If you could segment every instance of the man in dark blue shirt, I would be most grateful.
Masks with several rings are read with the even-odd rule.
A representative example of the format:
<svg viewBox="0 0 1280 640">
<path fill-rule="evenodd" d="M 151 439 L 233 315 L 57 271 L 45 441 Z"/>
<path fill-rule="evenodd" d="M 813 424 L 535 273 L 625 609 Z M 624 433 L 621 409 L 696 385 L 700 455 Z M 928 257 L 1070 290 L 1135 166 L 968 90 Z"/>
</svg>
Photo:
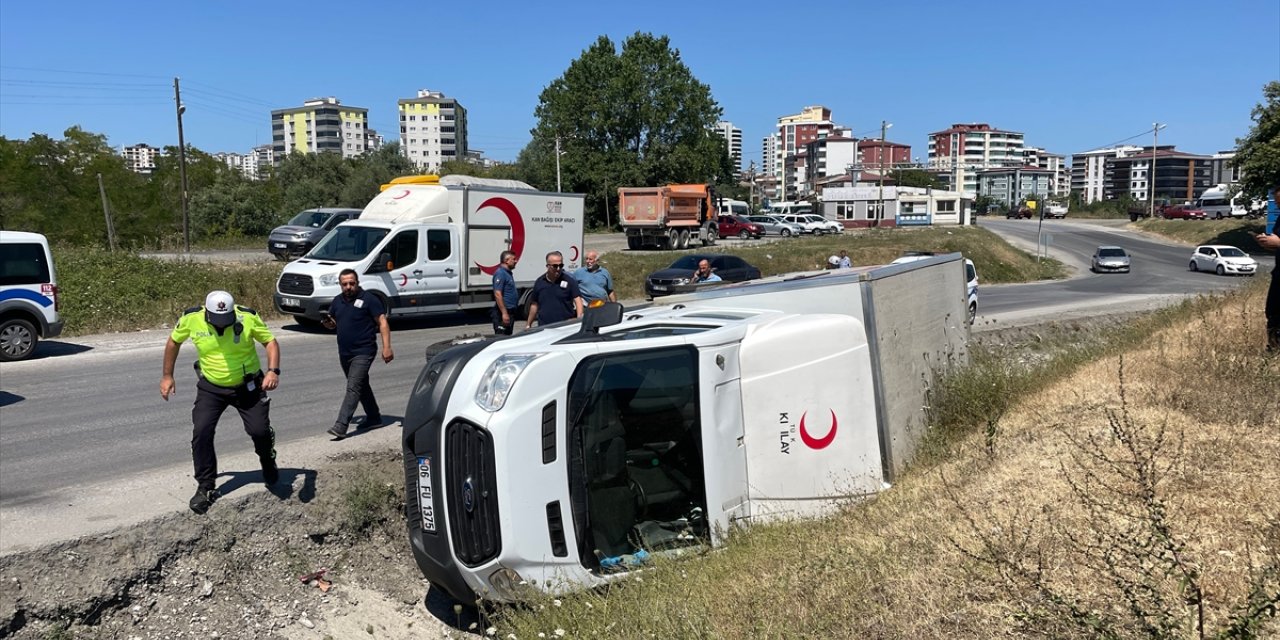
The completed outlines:
<svg viewBox="0 0 1280 640">
<path fill-rule="evenodd" d="M 531 294 L 531 303 L 526 329 L 532 328 L 535 322 L 542 325 L 550 324 L 582 316 L 583 310 L 579 287 L 574 279 L 563 272 L 564 268 L 563 257 L 559 251 L 547 253 L 546 260 L 547 273 L 536 281 Z"/>
<path fill-rule="evenodd" d="M 495 335 L 511 335 L 519 302 L 519 296 L 513 273 L 519 258 L 511 251 L 507 250 L 501 253 L 499 266 L 493 275 L 493 294 L 495 301 L 495 307 L 490 311 Z"/>
<path fill-rule="evenodd" d="M 382 334 L 382 359 L 389 364 L 394 357 L 390 341 L 390 331 L 383 305 L 377 296 L 365 291 L 359 286 L 357 273 L 351 269 L 344 269 L 339 275 L 339 284 L 343 292 L 335 297 L 323 322 L 326 328 L 337 330 L 337 340 L 340 363 L 347 380 L 346 393 L 335 424 L 327 432 L 337 440 L 345 439 L 357 402 L 363 407 L 366 415 L 361 427 L 372 428 L 382 425 L 383 420 L 369 381 L 369 371 L 377 351 L 377 334 Z"/>
</svg>

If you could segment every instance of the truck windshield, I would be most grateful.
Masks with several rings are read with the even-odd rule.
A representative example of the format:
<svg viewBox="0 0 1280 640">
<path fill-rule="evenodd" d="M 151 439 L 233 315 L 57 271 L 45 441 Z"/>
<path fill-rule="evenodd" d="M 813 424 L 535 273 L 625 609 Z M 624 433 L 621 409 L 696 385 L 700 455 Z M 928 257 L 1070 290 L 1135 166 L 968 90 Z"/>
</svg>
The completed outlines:
<svg viewBox="0 0 1280 640">
<path fill-rule="evenodd" d="M 291 218 L 286 225 L 295 226 L 300 226 L 316 228 L 320 228 L 333 214 L 317 211 L 304 211 Z"/>
<path fill-rule="evenodd" d="M 306 256 L 313 259 L 341 262 L 349 262 L 361 260 L 369 254 L 382 240 L 388 233 L 387 229 L 347 225 L 335 228 Z"/>
<path fill-rule="evenodd" d="M 707 542 L 705 482 L 703 470 L 696 350 L 687 346 L 601 355 L 583 361 L 569 382 L 570 487 L 576 536 L 582 564 L 589 569 L 604 571 L 628 569 L 628 560 L 641 551 L 650 553 Z"/>
</svg>

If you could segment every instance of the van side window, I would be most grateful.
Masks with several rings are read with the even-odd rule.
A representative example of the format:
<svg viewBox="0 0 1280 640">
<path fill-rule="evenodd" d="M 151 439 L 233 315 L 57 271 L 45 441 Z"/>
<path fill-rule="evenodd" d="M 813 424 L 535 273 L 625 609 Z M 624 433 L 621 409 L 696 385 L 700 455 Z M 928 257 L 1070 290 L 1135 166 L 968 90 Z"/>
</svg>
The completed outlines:
<svg viewBox="0 0 1280 640">
<path fill-rule="evenodd" d="M 416 263 L 418 254 L 418 229 L 404 231 L 398 234 L 388 243 L 386 251 L 391 254 L 391 260 L 395 268 L 401 268 Z"/>
<path fill-rule="evenodd" d="M 4 251 L 0 253 L 0 286 L 35 284 L 42 284 L 50 282 L 49 268 L 45 258 L 45 253 L 42 245 L 34 243 L 16 243 L 4 245 Z"/>
<path fill-rule="evenodd" d="M 451 254 L 451 248 L 450 231 L 446 229 L 429 229 L 427 232 L 428 256 L 428 261 L 440 261 L 448 258 Z"/>
</svg>

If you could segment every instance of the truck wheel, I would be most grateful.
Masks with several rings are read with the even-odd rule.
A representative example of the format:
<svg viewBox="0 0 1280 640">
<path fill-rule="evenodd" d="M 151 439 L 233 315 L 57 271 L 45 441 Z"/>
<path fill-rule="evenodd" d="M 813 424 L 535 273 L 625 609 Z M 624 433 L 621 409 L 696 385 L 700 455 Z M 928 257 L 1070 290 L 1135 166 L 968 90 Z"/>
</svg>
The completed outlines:
<svg viewBox="0 0 1280 640">
<path fill-rule="evenodd" d="M 26 359 L 33 354 L 39 339 L 38 333 L 32 323 L 22 318 L 10 318 L 0 323 L 0 361 L 10 362 Z"/>
<path fill-rule="evenodd" d="M 690 233 L 688 229 L 680 229 L 678 232 L 677 248 L 681 250 L 688 249 L 690 242 Z"/>
<path fill-rule="evenodd" d="M 639 250 L 641 247 L 640 237 L 636 236 L 628 236 L 627 239 L 628 250 Z"/>
</svg>

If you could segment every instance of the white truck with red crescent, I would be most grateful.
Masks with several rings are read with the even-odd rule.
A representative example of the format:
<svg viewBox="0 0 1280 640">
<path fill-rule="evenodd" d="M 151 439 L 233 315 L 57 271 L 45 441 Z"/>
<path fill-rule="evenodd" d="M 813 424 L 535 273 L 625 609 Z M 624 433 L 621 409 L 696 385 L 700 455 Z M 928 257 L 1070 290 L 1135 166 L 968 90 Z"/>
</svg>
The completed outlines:
<svg viewBox="0 0 1280 640">
<path fill-rule="evenodd" d="M 953 252 L 903 264 L 785 275 L 709 288 L 625 311 L 616 302 L 588 311 L 584 317 L 512 336 L 448 346 L 429 358 L 408 401 L 402 435 L 408 531 L 415 559 L 430 582 L 462 602 L 524 600 L 530 588 L 553 593 L 601 585 L 645 566 L 652 556 L 720 545 L 733 527 L 772 519 L 816 516 L 887 487 L 910 461 L 926 429 L 931 389 L 942 372 L 966 363 L 969 331 L 964 257 Z"/>
<path fill-rule="evenodd" d="M 392 318 L 493 307 L 492 276 L 498 267 L 501 252 L 509 249 L 522 258 L 513 273 L 523 299 L 537 278 L 545 273 L 545 253 L 561 251 L 567 269 L 577 268 L 582 260 L 584 210 L 582 194 L 543 193 L 521 182 L 457 176 L 409 176 L 391 181 L 363 210 L 358 219 L 337 226 L 307 254 L 285 266 L 278 280 L 273 303 L 279 312 L 292 315 L 301 323 L 319 324 L 333 298 L 340 293 L 338 274 L 348 267 L 359 273 L 361 287 L 382 299 Z"/>
</svg>

